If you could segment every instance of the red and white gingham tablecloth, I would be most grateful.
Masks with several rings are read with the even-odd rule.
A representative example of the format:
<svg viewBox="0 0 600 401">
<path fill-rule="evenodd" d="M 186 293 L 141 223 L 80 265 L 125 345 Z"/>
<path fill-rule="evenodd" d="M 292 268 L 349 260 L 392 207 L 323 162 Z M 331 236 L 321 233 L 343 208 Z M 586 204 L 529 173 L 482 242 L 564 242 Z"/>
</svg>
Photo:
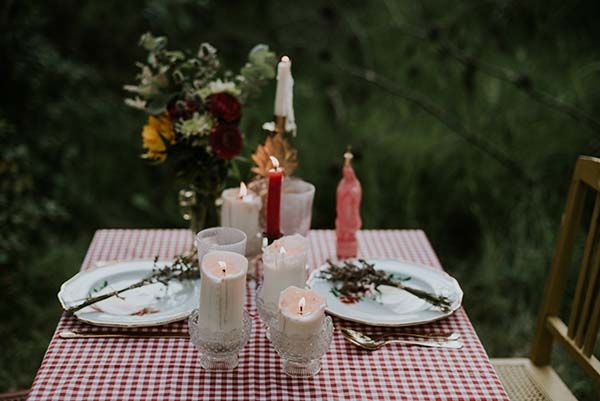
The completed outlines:
<svg viewBox="0 0 600 401">
<path fill-rule="evenodd" d="M 149 339 L 86 339 L 66 340 L 58 338 L 57 332 L 66 329 L 111 330 L 104 328 L 94 328 L 67 316 L 62 317 L 32 386 L 29 400 L 311 400 L 470 400 L 509 401 L 507 396 L 463 308 L 449 318 L 423 326 L 396 330 L 428 332 L 453 331 L 460 333 L 465 344 L 461 350 L 445 350 L 391 345 L 375 352 L 362 351 L 350 344 L 336 331 L 330 350 L 322 360 L 322 370 L 317 376 L 307 379 L 289 378 L 282 372 L 279 358 L 266 339 L 254 305 L 255 283 L 249 282 L 248 309 L 254 320 L 252 337 L 240 355 L 239 367 L 232 372 L 205 372 L 199 365 L 198 353 L 188 339 L 153 338 Z M 171 257 L 189 248 L 192 238 L 188 230 L 99 230 L 95 235 L 82 266 L 82 270 L 91 269 L 99 261 L 161 257 Z M 441 269 L 440 264 L 424 233 L 419 230 L 370 230 L 359 233 L 360 257 L 395 258 L 411 261 Z M 326 258 L 335 256 L 335 233 L 328 230 L 312 230 L 309 235 L 311 248 L 310 263 L 312 268 L 320 266 Z M 187 332 L 187 324 L 183 321 L 156 328 L 144 329 L 154 331 Z M 372 328 L 334 319 L 336 326 L 347 326 L 378 334 L 390 329 Z"/>
</svg>

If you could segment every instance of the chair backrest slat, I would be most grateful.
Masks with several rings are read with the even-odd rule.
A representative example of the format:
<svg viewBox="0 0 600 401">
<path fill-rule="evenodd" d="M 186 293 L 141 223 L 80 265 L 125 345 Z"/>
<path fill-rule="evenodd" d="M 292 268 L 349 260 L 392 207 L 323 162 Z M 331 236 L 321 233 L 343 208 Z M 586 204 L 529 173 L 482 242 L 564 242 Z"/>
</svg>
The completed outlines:
<svg viewBox="0 0 600 401">
<path fill-rule="evenodd" d="M 570 186 L 565 209 L 562 219 L 549 277 L 547 283 L 532 347 L 531 358 L 534 364 L 541 366 L 549 364 L 554 337 L 558 335 L 559 343 L 568 349 L 571 355 L 577 355 L 576 361 L 600 384 L 600 369 L 598 361 L 593 355 L 600 323 L 600 159 L 581 155 L 577 162 Z M 594 205 L 585 241 L 582 258 L 579 264 L 576 288 L 570 310 L 569 324 L 566 328 L 559 317 L 559 313 L 570 271 L 572 267 L 573 252 L 578 235 L 582 227 L 581 221 L 585 205 L 586 193 L 594 191 Z M 552 327 L 562 326 L 565 330 L 553 330 Z"/>
<path fill-rule="evenodd" d="M 591 317 L 589 323 L 583 346 L 583 351 L 584 355 L 590 357 L 594 351 L 594 347 L 596 343 L 600 326 L 600 293 L 597 293 L 595 299 L 593 312 Z"/>
<path fill-rule="evenodd" d="M 568 336 L 574 338 L 576 334 L 576 330 L 580 322 L 581 303 L 584 302 L 587 288 L 587 280 L 590 261 L 594 248 L 597 247 L 598 235 L 597 225 L 600 212 L 600 192 L 596 196 L 592 217 L 585 244 L 584 251 L 580 266 L 580 273 L 578 277 L 576 288 L 571 308 L 568 326 Z M 597 265 L 598 259 L 598 254 L 596 251 L 594 261 Z"/>
<path fill-rule="evenodd" d="M 599 246 L 592 263 L 587 269 L 583 269 L 579 274 L 580 278 L 585 276 L 584 288 L 585 292 L 583 297 L 583 301 L 578 305 L 572 305 L 579 308 L 579 317 L 575 333 L 575 344 L 581 348 L 588 331 L 590 320 L 595 302 L 595 296 L 597 292 L 597 284 L 598 274 L 600 270 L 600 248 Z"/>
</svg>

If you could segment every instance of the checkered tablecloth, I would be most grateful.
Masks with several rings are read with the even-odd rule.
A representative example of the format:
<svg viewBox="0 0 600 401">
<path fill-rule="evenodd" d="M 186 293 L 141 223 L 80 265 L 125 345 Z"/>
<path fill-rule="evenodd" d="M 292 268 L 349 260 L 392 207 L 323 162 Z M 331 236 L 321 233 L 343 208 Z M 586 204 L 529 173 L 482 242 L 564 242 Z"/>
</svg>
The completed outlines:
<svg viewBox="0 0 600 401">
<path fill-rule="evenodd" d="M 446 350 L 401 346 L 389 346 L 375 352 L 362 351 L 351 345 L 336 331 L 330 350 L 323 359 L 321 372 L 313 378 L 305 379 L 289 378 L 281 371 L 279 358 L 266 339 L 254 305 L 255 283 L 249 282 L 248 309 L 254 320 L 252 337 L 240 355 L 239 367 L 232 372 L 209 373 L 200 368 L 198 354 L 188 339 L 153 338 L 149 339 L 91 339 L 63 340 L 54 335 L 33 384 L 29 400 L 322 400 L 471 400 L 508 401 L 507 396 L 465 312 L 461 309 L 449 318 L 435 323 L 403 330 L 426 332 L 454 331 L 461 334 L 465 347 L 460 350 Z M 93 268 L 98 261 L 161 257 L 167 258 L 187 250 L 191 243 L 191 234 L 186 230 L 99 230 L 95 235 L 82 266 L 84 270 Z M 359 233 L 360 256 L 409 260 L 440 269 L 440 264 L 424 233 L 419 230 L 370 230 Z M 313 268 L 322 264 L 326 258 L 336 256 L 334 231 L 314 230 L 309 233 L 311 248 L 310 263 Z M 62 316 L 56 332 L 66 329 L 94 329 L 72 317 Z M 185 321 L 145 330 L 180 332 L 188 331 Z M 388 329 L 371 328 L 334 319 L 336 326 L 348 326 L 376 334 Z"/>
</svg>

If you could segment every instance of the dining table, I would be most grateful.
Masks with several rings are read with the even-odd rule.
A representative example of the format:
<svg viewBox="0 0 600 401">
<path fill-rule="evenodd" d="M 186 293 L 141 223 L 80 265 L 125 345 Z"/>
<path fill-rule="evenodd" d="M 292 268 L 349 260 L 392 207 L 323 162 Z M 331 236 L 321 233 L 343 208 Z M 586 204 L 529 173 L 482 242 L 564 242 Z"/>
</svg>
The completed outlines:
<svg viewBox="0 0 600 401">
<path fill-rule="evenodd" d="M 508 401 L 508 397 L 470 320 L 462 307 L 445 319 L 423 325 L 408 327 L 374 327 L 333 318 L 335 329 L 330 349 L 321 360 L 322 370 L 311 378 L 291 378 L 282 371 L 280 358 L 267 339 L 255 305 L 256 279 L 247 281 L 246 307 L 253 321 L 251 338 L 239 355 L 239 367 L 229 372 L 206 371 L 199 364 L 199 353 L 188 338 L 160 337 L 161 333 L 188 333 L 187 321 L 183 320 L 161 326 L 130 329 L 93 326 L 77 320 L 73 315 L 63 314 L 36 375 L 28 399 L 32 401 L 43 400 L 173 400 L 339 400 Z M 93 269 L 110 261 L 145 259 L 169 259 L 191 249 L 193 240 L 190 230 L 181 229 L 101 229 L 96 232 L 81 266 L 82 271 Z M 423 265 L 423 269 L 443 269 L 424 231 L 412 230 L 363 230 L 358 232 L 359 258 L 397 259 Z M 340 331 L 344 326 L 373 336 L 385 334 L 454 332 L 460 334 L 464 347 L 460 349 L 442 349 L 400 345 L 389 345 L 376 351 L 363 350 L 345 340 Z M 310 244 L 309 267 L 314 270 L 336 255 L 334 230 L 311 230 L 307 235 Z M 126 333 L 132 331 L 158 334 L 147 338 L 89 338 L 63 339 L 58 334 L 65 330 L 85 330 L 99 333 L 118 330 Z"/>
</svg>

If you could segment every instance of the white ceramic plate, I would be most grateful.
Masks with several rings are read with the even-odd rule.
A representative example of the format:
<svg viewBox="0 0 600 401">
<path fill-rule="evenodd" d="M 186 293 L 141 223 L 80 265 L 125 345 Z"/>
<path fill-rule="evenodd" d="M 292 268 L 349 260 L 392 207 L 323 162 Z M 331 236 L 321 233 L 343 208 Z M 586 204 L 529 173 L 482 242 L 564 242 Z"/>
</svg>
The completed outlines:
<svg viewBox="0 0 600 401">
<path fill-rule="evenodd" d="M 376 299 L 366 298 L 352 304 L 344 303 L 331 292 L 333 284 L 318 277 L 320 272 L 327 268 L 327 264 L 322 266 L 311 274 L 308 281 L 309 287 L 327 299 L 327 312 L 344 319 L 369 325 L 384 326 L 406 326 L 423 324 L 447 317 L 460 307 L 462 301 L 463 293 L 457 281 L 446 273 L 424 266 L 396 260 L 368 260 L 369 263 L 374 263 L 376 269 L 403 276 L 409 276 L 410 280 L 403 282 L 407 285 L 440 295 L 446 295 L 452 302 L 450 311 L 444 312 L 432 306 L 428 303 L 402 290 L 396 288 L 385 286 L 380 287 L 382 295 Z"/>
<path fill-rule="evenodd" d="M 157 283 L 145 286 L 122 293 L 119 297 L 112 297 L 75 312 L 75 316 L 80 320 L 95 325 L 117 327 L 143 327 L 156 326 L 184 319 L 188 317 L 199 304 L 199 280 L 187 280 L 183 281 L 173 280 L 167 286 Z M 129 261 L 117 262 L 77 274 L 62 285 L 58 297 L 64 309 L 80 303 L 90 296 L 99 295 L 124 288 L 150 275 L 154 266 L 153 260 Z M 160 267 L 171 262 L 159 262 Z"/>
</svg>

